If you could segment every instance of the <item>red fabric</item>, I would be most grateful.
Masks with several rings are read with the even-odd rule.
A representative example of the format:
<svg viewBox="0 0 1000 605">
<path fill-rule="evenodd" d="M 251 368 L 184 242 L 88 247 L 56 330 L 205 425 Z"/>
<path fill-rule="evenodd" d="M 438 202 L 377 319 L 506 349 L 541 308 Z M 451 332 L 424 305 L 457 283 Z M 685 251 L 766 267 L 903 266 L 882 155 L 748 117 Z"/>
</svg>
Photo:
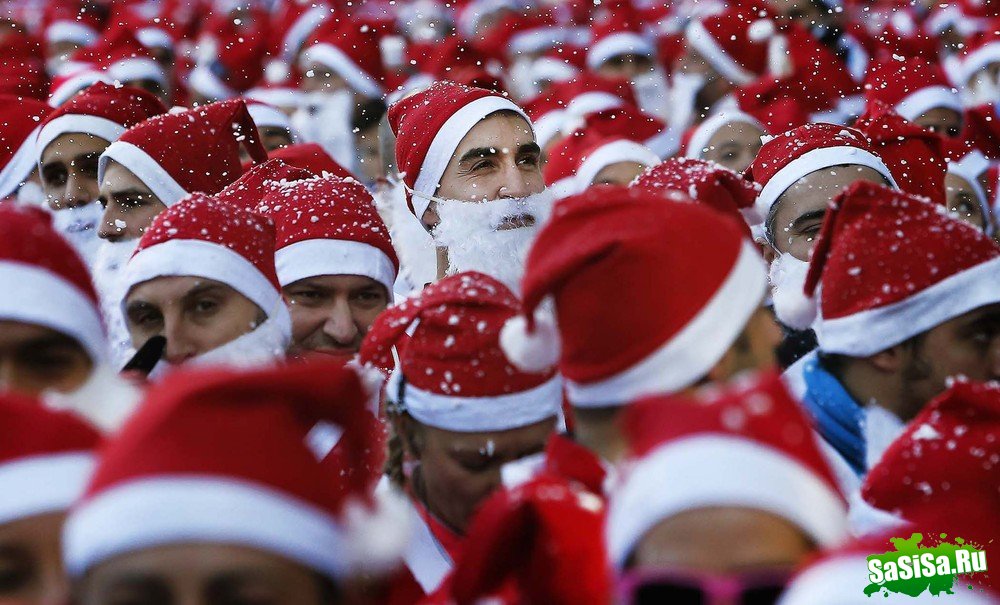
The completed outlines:
<svg viewBox="0 0 1000 605">
<path fill-rule="evenodd" d="M 477 68 L 485 66 L 489 60 L 489 56 L 485 54 L 469 41 L 457 35 L 451 35 L 427 48 L 419 44 L 411 45 L 408 49 L 408 58 L 416 62 L 416 66 L 421 73 L 429 74 L 436 79 L 449 79 L 450 73 L 463 67 Z"/>
<path fill-rule="evenodd" d="M 773 27 L 766 17 L 741 8 L 734 7 L 720 13 L 702 18 L 701 23 L 714 42 L 728 58 L 748 72 L 757 76 L 763 76 L 768 70 L 768 40 L 776 34 L 773 33 L 765 38 L 757 38 L 750 35 L 751 26 L 759 22 L 763 22 Z M 713 58 L 706 55 L 705 60 L 711 63 Z"/>
<path fill-rule="evenodd" d="M 912 94 L 929 87 L 943 87 L 951 89 L 951 85 L 940 66 L 919 58 L 912 58 L 901 61 L 891 57 L 870 66 L 864 85 L 867 112 L 871 113 L 878 108 L 878 104 L 882 103 L 893 108 Z M 954 94 L 957 101 L 958 95 L 957 90 Z"/>
<path fill-rule="evenodd" d="M 821 304 L 823 320 L 837 319 L 901 302 L 958 273 L 1000 256 L 1000 248 L 980 230 L 944 214 L 941 207 L 926 200 L 868 182 L 856 182 L 842 192 L 828 211 L 812 256 L 805 288 L 811 294 L 822 279 Z"/>
<path fill-rule="evenodd" d="M 257 163 L 267 160 L 267 155 L 259 140 L 259 134 L 242 100 L 230 100 L 213 103 L 189 110 L 161 115 L 147 120 L 126 131 L 119 140 L 136 146 L 150 156 L 187 192 L 216 193 L 241 175 L 242 171 L 238 150 L 242 144 Z M 141 180 L 147 175 L 135 173 Z"/>
<path fill-rule="evenodd" d="M 305 44 L 305 48 L 318 44 L 330 44 L 346 55 L 358 70 L 362 71 L 377 82 L 380 86 L 384 86 L 386 75 L 381 55 L 380 40 L 384 33 L 384 26 L 370 20 L 345 18 L 345 19 L 328 19 L 318 28 Z"/>
<path fill-rule="evenodd" d="M 24 144 L 28 137 L 42 122 L 53 109 L 45 103 L 36 99 L 0 94 L 0 171 L 13 159 L 15 153 Z"/>
<path fill-rule="evenodd" d="M 505 322 L 520 311 L 520 305 L 515 295 L 503 284 L 484 274 L 467 272 L 457 274 L 430 284 L 416 296 L 386 310 L 373 323 L 361 345 L 360 360 L 386 370 L 392 368 L 392 349 L 414 321 L 420 320 L 400 360 L 403 373 L 408 383 L 422 390 L 441 395 L 460 397 L 478 397 L 499 396 L 523 392 L 543 384 L 552 377 L 552 372 L 537 374 L 521 372 L 509 363 L 499 344 L 499 334 Z"/>
<path fill-rule="evenodd" d="M 143 90 L 130 87 L 110 85 L 102 82 L 97 82 L 74 96 L 68 101 L 50 113 L 42 124 L 46 124 L 64 115 L 87 115 L 101 117 L 121 125 L 126 128 L 130 128 L 152 117 L 162 115 L 168 110 L 157 97 Z M 199 156 L 198 161 L 204 163 L 204 158 Z"/>
<path fill-rule="evenodd" d="M 156 216 L 141 238 L 135 254 L 163 243 L 178 240 L 192 240 L 212 243 L 229 249 L 244 258 L 269 280 L 276 290 L 281 291 L 275 271 L 274 258 L 274 227 L 271 220 L 235 205 L 204 194 L 196 193 L 190 195 Z"/>
<path fill-rule="evenodd" d="M 260 9 L 250 10 L 250 16 L 242 17 L 239 22 L 222 12 L 216 13 L 204 26 L 198 44 L 213 49 L 210 61 L 216 64 L 215 75 L 231 90 L 240 93 L 250 89 L 262 78 L 268 49 L 268 39 L 270 32 L 270 14 Z"/>
<path fill-rule="evenodd" d="M 254 212 L 260 212 L 266 214 L 269 208 L 261 206 L 266 195 L 285 184 L 305 179 L 315 178 L 314 174 L 306 169 L 288 165 L 280 159 L 272 158 L 263 163 L 252 166 L 238 179 L 226 186 L 214 196 L 219 200 Z"/>
<path fill-rule="evenodd" d="M 269 157 L 282 160 L 289 165 L 305 169 L 318 176 L 323 176 L 326 172 L 331 176 L 342 178 L 353 178 L 352 174 L 335 160 L 317 143 L 298 143 L 280 148 L 269 153 Z"/>
<path fill-rule="evenodd" d="M 0 398 L 0 469 L 6 464 L 23 458 L 76 452 L 97 450 L 101 440 L 99 433 L 92 427 L 71 413 L 51 410 L 34 398 L 11 393 L 1 393 Z"/>
<path fill-rule="evenodd" d="M 635 106 L 626 104 L 622 106 L 603 110 L 586 116 L 582 129 L 591 134 L 603 137 L 610 137 L 627 138 L 650 146 L 651 150 L 663 157 L 661 149 L 654 148 L 653 142 L 667 127 L 665 123 L 658 118 L 645 114 Z"/>
<path fill-rule="evenodd" d="M 0 54 L 4 59 L 0 64 L 0 93 L 45 100 L 47 96 L 48 80 L 40 42 L 30 35 L 9 29 L 0 39 Z"/>
<path fill-rule="evenodd" d="M 678 335 L 709 301 L 732 270 L 743 244 L 741 229 L 709 209 L 687 201 L 665 200 L 662 196 L 626 187 L 596 186 L 558 202 L 552 218 L 540 231 L 530 251 L 522 284 L 525 314 L 530 319 L 541 300 L 551 294 L 555 303 L 561 341 L 560 370 L 565 377 L 577 382 L 591 382 L 612 376 L 634 365 Z M 629 313 L 607 314 L 607 294 L 623 283 L 634 284 Z M 700 249 L 699 263 L 690 262 L 689 251 Z"/>
<path fill-rule="evenodd" d="M 989 104 L 968 109 L 965 114 L 965 125 L 964 134 L 969 143 L 979 150 L 988 158 L 992 160 L 1000 160 L 1000 116 L 995 105 Z"/>
<path fill-rule="evenodd" d="M 116 64 L 131 59 L 144 59 L 153 60 L 153 56 L 138 40 L 133 29 L 126 24 L 117 23 L 109 27 L 95 43 L 76 50 L 69 58 L 70 63 L 106 71 Z"/>
</svg>

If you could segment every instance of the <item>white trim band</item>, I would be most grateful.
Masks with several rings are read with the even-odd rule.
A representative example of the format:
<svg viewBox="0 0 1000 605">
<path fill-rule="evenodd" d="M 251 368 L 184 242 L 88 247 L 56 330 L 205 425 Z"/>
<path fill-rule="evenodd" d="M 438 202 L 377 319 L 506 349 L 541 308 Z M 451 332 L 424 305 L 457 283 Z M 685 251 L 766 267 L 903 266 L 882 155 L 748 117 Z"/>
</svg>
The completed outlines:
<svg viewBox="0 0 1000 605">
<path fill-rule="evenodd" d="M 98 38 L 98 32 L 93 28 L 80 22 L 67 20 L 61 20 L 53 23 L 46 28 L 45 33 L 46 40 L 49 44 L 67 41 L 76 43 L 82 46 L 87 46 L 95 42 Z"/>
<path fill-rule="evenodd" d="M 153 158 L 142 149 L 131 143 L 124 141 L 114 141 L 100 156 L 98 166 L 98 181 L 103 181 L 109 159 L 113 160 L 127 169 L 148 187 L 158 200 L 168 208 L 178 202 L 189 193 Z"/>
<path fill-rule="evenodd" d="M 104 360 L 106 353 L 106 341 L 104 325 L 97 304 L 76 286 L 56 274 L 38 266 L 7 260 L 0 262 L 0 318 L 43 326 L 74 338 L 84 347 L 94 363 Z"/>
<path fill-rule="evenodd" d="M 220 79 L 206 64 L 199 64 L 190 73 L 187 84 L 189 88 L 196 91 L 200 94 L 214 100 L 224 100 L 232 98 L 236 96 L 237 92 Z"/>
<path fill-rule="evenodd" d="M 960 114 L 965 113 L 957 91 L 949 87 L 941 86 L 929 86 L 913 92 L 895 105 L 896 112 L 909 121 L 913 121 L 929 110 L 936 108 L 945 108 L 954 110 Z"/>
<path fill-rule="evenodd" d="M 601 146 L 596 149 L 586 157 L 576 172 L 577 193 L 581 192 L 588 188 L 603 169 L 616 163 L 629 162 L 637 163 L 647 168 L 657 165 L 661 161 L 657 155 L 641 143 L 625 139 L 620 139 Z"/>
<path fill-rule="evenodd" d="M 289 135 L 294 138 L 291 121 L 287 114 L 272 105 L 263 102 L 246 104 L 248 111 L 255 124 L 258 128 L 263 127 L 272 127 L 281 128 L 288 131 Z"/>
<path fill-rule="evenodd" d="M 101 73 L 89 69 L 68 78 L 51 91 L 47 103 L 51 107 L 56 108 L 62 105 L 77 94 L 95 83 L 100 82 L 111 83 L 109 79 Z"/>
<path fill-rule="evenodd" d="M 748 320 L 760 306 L 767 288 L 767 272 L 764 260 L 752 242 L 744 240 L 733 268 L 714 295 L 680 332 L 641 361 L 624 371 L 600 381 L 584 384 L 566 379 L 567 398 L 573 406 L 586 408 L 620 406 L 646 395 L 671 393 L 689 386 L 702 377 L 717 363 L 743 330 Z"/>
<path fill-rule="evenodd" d="M 420 423 L 441 429 L 458 432 L 487 432 L 511 430 L 536 423 L 549 418 L 555 419 L 561 409 L 562 397 L 562 380 L 558 375 L 542 384 L 529 390 L 505 395 L 482 397 L 463 397 L 437 394 L 417 388 L 408 382 L 404 386 L 402 403 L 405 410 Z"/>
<path fill-rule="evenodd" d="M 75 133 L 82 133 L 98 137 L 105 140 L 110 144 L 118 139 L 126 131 L 125 127 L 109 119 L 97 116 L 82 114 L 64 114 L 46 123 L 38 134 L 38 138 L 36 146 L 38 161 L 41 162 L 41 157 L 46 148 L 56 139 L 64 134 Z"/>
<path fill-rule="evenodd" d="M 748 85 L 756 80 L 757 76 L 737 63 L 718 43 L 701 21 L 696 20 L 689 23 L 684 33 L 686 41 L 690 44 L 718 71 L 733 83 L 739 85 Z"/>
<path fill-rule="evenodd" d="M 318 62 L 332 69 L 356 91 L 369 98 L 379 97 L 384 94 L 384 88 L 370 74 L 340 49 L 330 43 L 319 43 L 308 47 L 302 54 L 300 63 Z"/>
<path fill-rule="evenodd" d="M 688 510 L 722 506 L 729 506 L 766 511 L 787 519 L 824 547 L 836 544 L 847 537 L 847 504 L 837 489 L 800 462 L 767 445 L 720 433 L 702 433 L 672 441 L 658 447 L 637 462 L 619 489 L 613 493 L 609 504 L 606 531 L 610 560 L 619 569 L 623 568 L 628 557 L 644 535 L 661 521 Z"/>
<path fill-rule="evenodd" d="M 40 125 L 30 132 L 0 171 L 0 200 L 4 199 L 16 192 L 21 184 L 26 181 L 31 173 L 38 165 L 38 159 L 35 152 L 37 137 L 41 129 Z"/>
<path fill-rule="evenodd" d="M 885 350 L 954 318 L 980 307 L 1000 302 L 1000 256 L 953 275 L 898 302 L 835 319 L 822 318 L 822 312 L 814 324 L 820 350 L 827 353 L 848 355 L 854 357 L 866 357 Z M 979 229 L 963 223 L 961 228 Z M 822 301 L 822 291 L 816 294 Z"/>
<path fill-rule="evenodd" d="M 1000 41 L 996 41 L 985 45 L 971 53 L 961 61 L 961 71 L 963 75 L 961 84 L 967 87 L 969 78 L 974 74 L 993 62 L 1000 62 Z"/>
<path fill-rule="evenodd" d="M 324 275 L 357 275 L 367 277 L 376 281 L 383 285 L 391 297 L 397 272 L 395 266 L 386 254 L 376 247 L 365 243 L 347 240 L 323 239 L 312 239 L 296 242 L 276 250 L 275 258 L 276 270 L 279 282 L 283 288 L 302 279 Z"/>
<path fill-rule="evenodd" d="M 63 534 L 66 569 L 70 576 L 78 578 L 95 565 L 109 558 L 158 546 L 190 542 L 203 542 L 237 544 L 278 554 L 334 578 L 341 577 L 348 571 L 348 543 L 343 530 L 334 518 L 320 509 L 289 494 L 245 481 L 220 477 L 183 475 L 134 480 L 111 488 L 82 503 L 68 517 Z"/>
<path fill-rule="evenodd" d="M 686 158 L 701 159 L 709 147 L 710 140 L 721 128 L 730 124 L 743 122 L 752 125 L 762 131 L 767 132 L 759 120 L 748 114 L 738 110 L 723 110 L 712 115 L 695 128 L 683 153 Z"/>
<path fill-rule="evenodd" d="M 147 79 L 155 81 L 165 88 L 170 87 L 166 75 L 162 67 L 153 59 L 142 57 L 133 57 L 116 62 L 107 69 L 107 74 L 113 79 L 122 82 Z"/>
<path fill-rule="evenodd" d="M 20 458 L 0 464 L 0 493 L 5 494 L 0 500 L 0 525 L 38 515 L 68 510 L 83 493 L 95 465 L 95 457 L 91 452 L 79 451 L 54 454 L 40 454 Z"/>
<path fill-rule="evenodd" d="M 800 179 L 816 171 L 842 165 L 867 167 L 873 169 L 888 180 L 892 188 L 898 190 L 898 186 L 890 171 L 880 158 L 872 153 L 856 147 L 843 146 L 827 147 L 812 150 L 793 160 L 778 171 L 762 188 L 756 199 L 754 206 L 761 217 L 767 217 L 773 205 L 782 194 Z"/>
<path fill-rule="evenodd" d="M 499 96 L 491 95 L 474 100 L 460 108 L 449 117 L 435 135 L 427 151 L 412 189 L 419 194 L 430 196 L 434 195 L 439 187 L 440 181 L 455 151 L 462 140 L 475 125 L 493 113 L 504 110 L 512 111 L 523 117 L 530 127 L 532 121 L 521 108 L 508 99 Z M 420 219 L 430 202 L 422 198 L 418 206 L 416 196 L 411 196 L 416 216 Z"/>
<path fill-rule="evenodd" d="M 225 246 L 201 240 L 185 239 L 174 239 L 145 248 L 136 253 L 125 266 L 121 278 L 122 290 L 126 295 L 121 302 L 122 312 L 125 313 L 127 293 L 136 285 L 163 276 L 188 276 L 214 280 L 229 286 L 252 301 L 271 318 L 274 310 L 283 304 L 280 294 L 272 282 L 247 259 Z"/>
<path fill-rule="evenodd" d="M 638 33 L 627 31 L 622 31 L 605 37 L 592 44 L 586 56 L 586 64 L 589 69 L 596 70 L 612 57 L 625 54 L 632 54 L 650 57 L 655 57 L 655 49 L 648 39 Z"/>
</svg>

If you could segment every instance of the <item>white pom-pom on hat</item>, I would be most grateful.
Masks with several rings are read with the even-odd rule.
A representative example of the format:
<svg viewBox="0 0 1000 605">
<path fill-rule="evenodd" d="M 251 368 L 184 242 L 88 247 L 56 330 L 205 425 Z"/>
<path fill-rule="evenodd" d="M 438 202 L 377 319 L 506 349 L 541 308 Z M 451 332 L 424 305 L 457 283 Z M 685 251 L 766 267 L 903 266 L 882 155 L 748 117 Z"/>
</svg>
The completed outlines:
<svg viewBox="0 0 1000 605">
<path fill-rule="evenodd" d="M 774 23 L 769 19 L 758 19 L 749 25 L 747 32 L 748 39 L 754 42 L 762 42 L 774 35 L 776 29 Z"/>
<path fill-rule="evenodd" d="M 553 320 L 547 316 L 535 316 L 533 331 L 528 331 L 527 318 L 522 315 L 516 315 L 506 321 L 501 331 L 499 339 L 501 348 L 512 365 L 525 372 L 543 372 L 555 366 L 558 362 L 561 350 L 558 330 Z"/>
</svg>

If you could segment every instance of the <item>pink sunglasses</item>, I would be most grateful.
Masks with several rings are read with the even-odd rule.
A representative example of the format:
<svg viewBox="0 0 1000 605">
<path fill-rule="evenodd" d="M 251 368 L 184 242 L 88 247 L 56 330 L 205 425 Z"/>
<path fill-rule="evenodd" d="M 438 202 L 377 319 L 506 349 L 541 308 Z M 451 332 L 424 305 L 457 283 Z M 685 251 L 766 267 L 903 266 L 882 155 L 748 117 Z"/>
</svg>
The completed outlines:
<svg viewBox="0 0 1000 605">
<path fill-rule="evenodd" d="M 619 603 L 630 605 L 649 605 L 658 604 L 681 605 L 774 605 L 788 582 L 791 573 L 783 572 L 771 572 L 724 575 L 684 570 L 647 570 L 630 571 L 620 578 L 618 586 Z"/>
</svg>

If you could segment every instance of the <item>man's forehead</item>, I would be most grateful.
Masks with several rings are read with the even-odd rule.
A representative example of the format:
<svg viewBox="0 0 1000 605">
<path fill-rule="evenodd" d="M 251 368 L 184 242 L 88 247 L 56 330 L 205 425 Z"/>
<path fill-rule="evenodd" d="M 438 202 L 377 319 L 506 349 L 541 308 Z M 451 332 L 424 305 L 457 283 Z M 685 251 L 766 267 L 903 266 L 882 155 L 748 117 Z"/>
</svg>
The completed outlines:
<svg viewBox="0 0 1000 605">
<path fill-rule="evenodd" d="M 478 123 L 467 133 L 458 146 L 454 155 L 459 156 L 471 149 L 484 147 L 496 149 L 497 153 L 515 153 L 519 147 L 535 142 L 534 134 L 528 122 L 521 116 L 510 113 L 497 113 L 486 117 Z"/>
<path fill-rule="evenodd" d="M 102 193 L 115 193 L 127 190 L 133 190 L 147 194 L 152 194 L 152 191 L 146 186 L 144 182 L 128 169 L 117 162 L 109 161 L 100 186 Z"/>
<path fill-rule="evenodd" d="M 20 345 L 29 341 L 33 342 L 48 341 L 55 343 L 76 343 L 71 337 L 62 333 L 47 327 L 35 324 L 10 320 L 0 320 L 0 349 L 7 347 Z"/>
<path fill-rule="evenodd" d="M 384 288 L 381 283 L 367 276 L 348 274 L 328 274 L 308 277 L 298 280 L 287 285 L 286 288 L 303 287 L 312 287 L 333 290 L 355 290 L 372 287 Z"/>
<path fill-rule="evenodd" d="M 127 301 L 131 303 L 136 302 L 143 302 L 155 304 L 168 303 L 180 299 L 196 290 L 217 290 L 227 292 L 234 291 L 231 287 L 221 282 L 204 278 L 191 276 L 162 276 L 138 284 L 132 288 L 128 295 Z"/>
</svg>

